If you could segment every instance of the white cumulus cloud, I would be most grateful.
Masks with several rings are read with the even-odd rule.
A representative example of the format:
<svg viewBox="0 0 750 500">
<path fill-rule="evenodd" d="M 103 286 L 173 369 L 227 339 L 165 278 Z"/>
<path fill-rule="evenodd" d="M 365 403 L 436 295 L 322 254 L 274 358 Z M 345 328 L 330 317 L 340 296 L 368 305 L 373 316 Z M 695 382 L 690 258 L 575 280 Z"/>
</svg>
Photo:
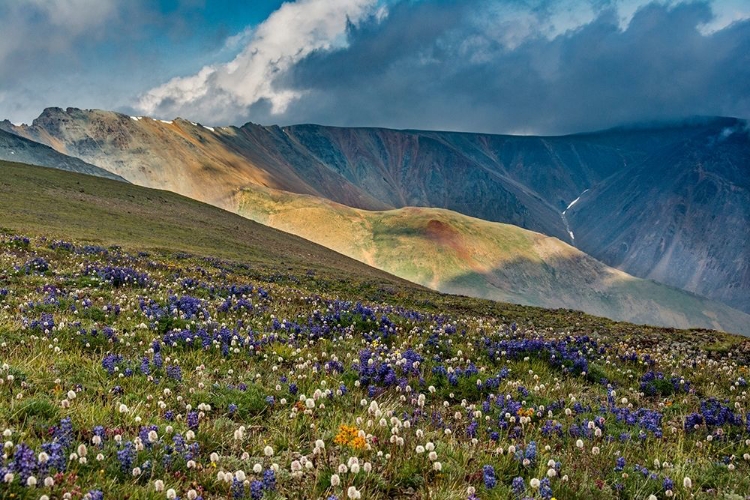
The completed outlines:
<svg viewBox="0 0 750 500">
<path fill-rule="evenodd" d="M 273 115 L 283 113 L 291 103 L 303 95 L 303 91 L 283 87 L 279 79 L 285 72 L 314 51 L 344 47 L 346 43 L 346 31 L 349 23 L 355 24 L 376 12 L 378 0 L 300 0 L 290 3 L 286 3 L 250 32 L 249 41 L 243 50 L 229 63 L 204 66 L 196 75 L 175 78 L 160 86 L 145 92 L 139 99 L 136 107 L 145 114 L 153 116 L 189 116 L 207 123 L 227 123 L 246 113 L 249 107 L 262 101 L 268 104 Z"/>
</svg>

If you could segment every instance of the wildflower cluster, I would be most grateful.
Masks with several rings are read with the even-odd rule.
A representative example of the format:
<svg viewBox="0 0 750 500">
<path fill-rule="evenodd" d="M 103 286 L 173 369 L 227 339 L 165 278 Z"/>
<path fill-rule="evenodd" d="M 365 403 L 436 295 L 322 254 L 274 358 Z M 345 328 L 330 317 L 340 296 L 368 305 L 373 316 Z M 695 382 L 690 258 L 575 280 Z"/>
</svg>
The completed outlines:
<svg viewBox="0 0 750 500">
<path fill-rule="evenodd" d="M 356 450 L 364 450 L 367 445 L 365 438 L 366 433 L 364 431 L 360 432 L 357 428 L 353 426 L 341 425 L 337 434 L 334 439 L 334 443 L 352 448 Z"/>
</svg>

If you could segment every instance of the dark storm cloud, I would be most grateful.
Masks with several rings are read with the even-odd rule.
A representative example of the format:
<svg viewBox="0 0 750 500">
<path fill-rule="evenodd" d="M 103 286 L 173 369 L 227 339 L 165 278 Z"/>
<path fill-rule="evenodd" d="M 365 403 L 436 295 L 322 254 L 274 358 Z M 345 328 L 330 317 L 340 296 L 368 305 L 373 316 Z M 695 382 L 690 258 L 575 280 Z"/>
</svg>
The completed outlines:
<svg viewBox="0 0 750 500">
<path fill-rule="evenodd" d="M 614 10 L 602 9 L 591 23 L 549 39 L 541 34 L 524 38 L 520 44 L 509 47 L 473 7 L 453 2 L 404 2 L 392 7 L 387 19 L 374 19 L 349 28 L 349 47 L 333 52 L 318 51 L 303 60 L 276 82 L 277 87 L 304 90 L 305 94 L 281 115 L 264 113 L 263 106 L 254 106 L 248 118 L 261 123 L 289 123 L 310 122 L 347 126 L 359 125 L 497 132 L 565 133 L 600 128 L 633 121 L 678 118 L 693 115 L 717 115 L 750 116 L 750 21 L 741 21 L 706 36 L 699 29 L 713 18 L 710 6 L 701 2 L 670 7 L 653 4 L 640 9 L 623 31 Z"/>
</svg>

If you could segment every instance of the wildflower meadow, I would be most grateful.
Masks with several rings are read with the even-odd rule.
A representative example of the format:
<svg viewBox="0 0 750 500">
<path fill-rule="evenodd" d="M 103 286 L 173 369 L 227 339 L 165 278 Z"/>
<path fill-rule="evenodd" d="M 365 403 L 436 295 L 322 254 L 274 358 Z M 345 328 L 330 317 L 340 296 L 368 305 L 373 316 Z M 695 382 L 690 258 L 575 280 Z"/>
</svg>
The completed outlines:
<svg viewBox="0 0 750 500">
<path fill-rule="evenodd" d="M 0 235 L 0 429 L 4 441 L 0 467 L 0 497 L 20 499 L 366 499 L 406 498 L 455 499 L 750 499 L 750 410 L 747 399 L 749 343 L 745 338 L 712 332 L 659 329 L 596 320 L 576 313 L 517 307 L 503 314 L 492 303 L 427 293 L 415 298 L 405 292 L 382 290 L 376 296 L 327 282 L 312 269 L 301 275 L 200 255 L 99 246 L 90 243 L 8 234 Z"/>
</svg>

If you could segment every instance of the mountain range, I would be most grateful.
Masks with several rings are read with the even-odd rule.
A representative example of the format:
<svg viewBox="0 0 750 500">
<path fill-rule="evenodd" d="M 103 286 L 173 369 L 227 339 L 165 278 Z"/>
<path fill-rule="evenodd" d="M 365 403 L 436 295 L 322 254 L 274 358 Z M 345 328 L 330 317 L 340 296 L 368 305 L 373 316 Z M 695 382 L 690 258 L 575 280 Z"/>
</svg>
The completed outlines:
<svg viewBox="0 0 750 500">
<path fill-rule="evenodd" d="M 705 300 L 697 310 L 702 320 L 685 316 L 686 304 L 701 296 L 750 313 L 750 139 L 746 122 L 731 118 L 703 118 L 674 123 L 622 127 L 601 132 L 554 137 L 518 136 L 302 125 L 283 127 L 248 124 L 241 127 L 207 127 L 185 120 L 156 120 L 106 111 L 48 108 L 30 126 L 0 122 L 0 130 L 41 145 L 139 185 L 174 191 L 302 236 L 390 272 L 441 290 L 554 307 L 571 307 L 620 319 L 680 326 L 724 327 L 712 304 Z M 365 250 L 354 252 L 349 238 L 371 242 L 383 256 L 383 235 L 401 227 L 419 239 L 422 248 L 414 240 L 378 261 Z M 356 226 L 365 220 L 369 232 L 344 232 L 328 237 L 312 235 L 311 203 L 321 218 Z M 513 240 L 512 234 L 527 242 L 521 263 L 512 261 L 500 242 Z M 420 259 L 443 263 L 440 270 L 411 275 L 405 270 Z M 649 283 L 628 290 L 628 299 L 611 287 L 611 283 Z M 477 275 L 476 255 L 466 255 L 465 249 L 488 248 Z M 676 293 L 671 286 L 689 292 L 666 308 L 662 297 Z M 471 233 L 485 238 L 457 246 L 456 238 Z M 41 155 L 23 159 L 28 162 L 55 167 Z M 591 283 L 610 283 L 605 292 Z M 560 262 L 570 277 L 561 280 Z M 388 227 L 385 234 L 372 231 L 373 227 Z M 583 262 L 587 272 L 567 262 Z M 536 262 L 537 273 L 529 271 L 528 262 Z M 669 285 L 661 287 L 633 276 Z M 308 206 L 304 215 L 298 209 L 300 204 Z M 743 326 L 745 315 L 735 318 Z"/>
</svg>

